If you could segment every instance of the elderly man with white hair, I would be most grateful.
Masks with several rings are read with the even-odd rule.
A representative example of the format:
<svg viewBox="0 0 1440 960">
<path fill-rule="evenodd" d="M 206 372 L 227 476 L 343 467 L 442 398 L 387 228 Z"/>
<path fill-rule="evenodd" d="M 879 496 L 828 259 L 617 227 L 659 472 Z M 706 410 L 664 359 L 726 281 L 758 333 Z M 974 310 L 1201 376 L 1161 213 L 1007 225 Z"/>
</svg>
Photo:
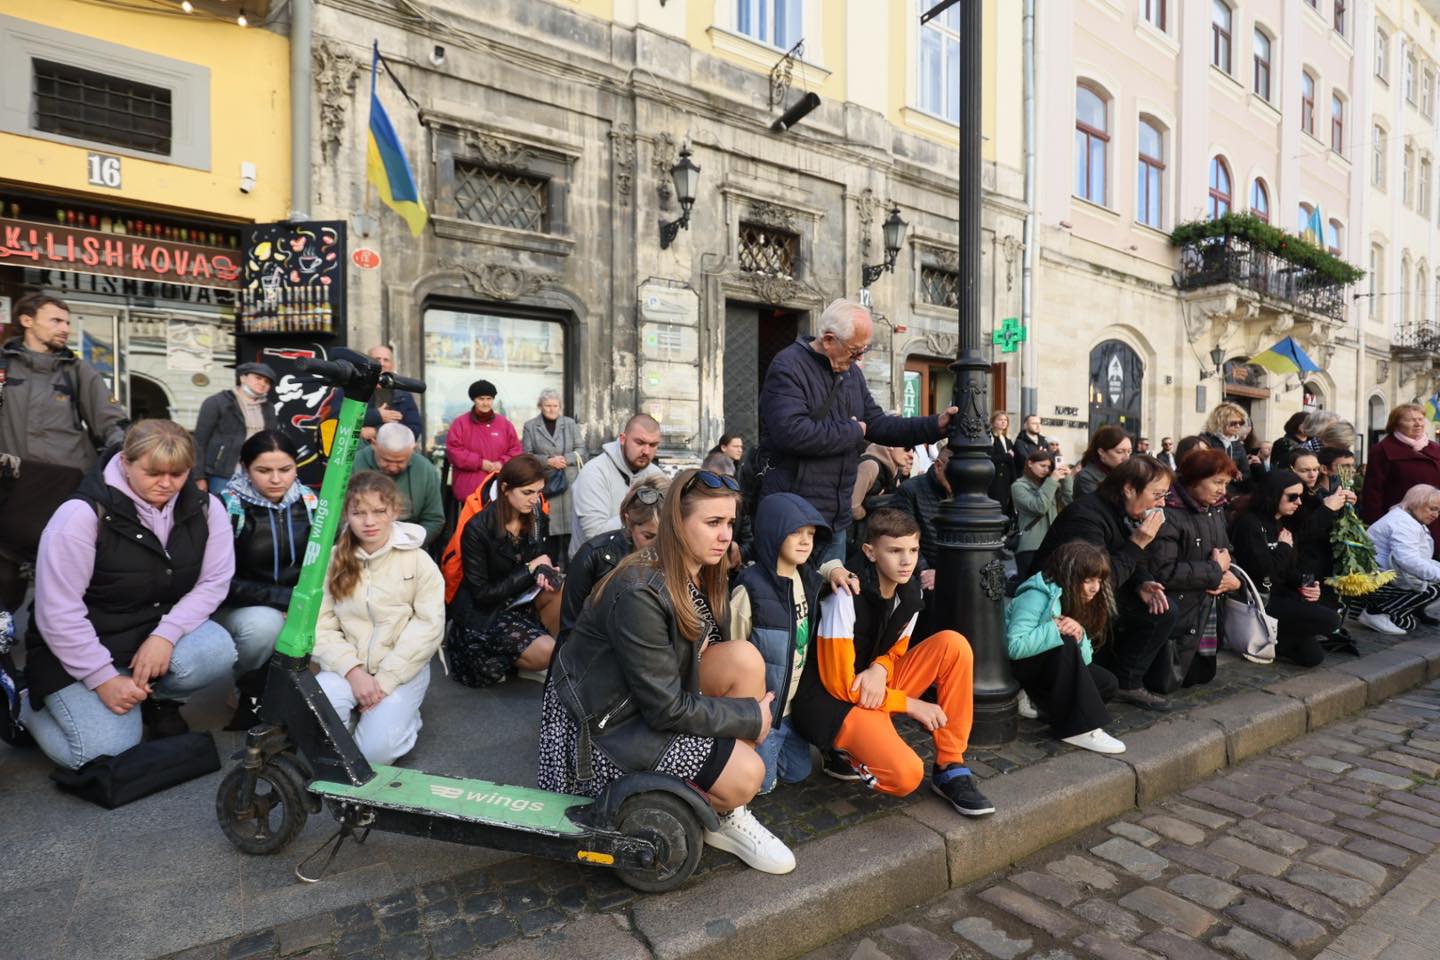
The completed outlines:
<svg viewBox="0 0 1440 960">
<path fill-rule="evenodd" d="M 403 422 L 384 422 L 377 430 L 372 444 L 361 447 L 355 458 L 354 471 L 372 470 L 383 473 L 394 481 L 406 504 L 406 512 L 397 519 L 418 524 L 426 530 L 425 548 L 431 547 L 440 533 L 445 521 L 439 471 L 432 462 L 416 449 L 416 436 Z"/>
<path fill-rule="evenodd" d="M 910 447 L 942 439 L 957 408 L 952 407 L 937 416 L 905 418 L 885 413 L 872 397 L 859 366 L 871 346 L 873 321 L 868 308 L 843 298 L 832 302 L 822 314 L 817 336 L 803 336 L 777 354 L 766 373 L 759 405 L 763 426 L 758 466 L 763 472 L 761 497 L 778 492 L 794 492 L 812 504 L 835 532 L 827 550 L 815 561 L 844 560 L 845 532 L 852 522 L 851 501 L 860 454 L 870 442 L 893 447 Z"/>
<path fill-rule="evenodd" d="M 1376 548 L 1376 560 L 1381 569 L 1395 570 L 1398 578 L 1365 599 L 1365 608 L 1359 619 L 1362 624 L 1379 632 L 1398 636 L 1412 632 L 1419 624 L 1417 615 L 1440 596 L 1440 563 L 1434 559 L 1434 542 L 1429 528 L 1440 516 L 1440 489 L 1428 484 L 1418 484 L 1409 488 L 1401 502 L 1395 505 L 1369 528 L 1369 535 Z"/>
</svg>

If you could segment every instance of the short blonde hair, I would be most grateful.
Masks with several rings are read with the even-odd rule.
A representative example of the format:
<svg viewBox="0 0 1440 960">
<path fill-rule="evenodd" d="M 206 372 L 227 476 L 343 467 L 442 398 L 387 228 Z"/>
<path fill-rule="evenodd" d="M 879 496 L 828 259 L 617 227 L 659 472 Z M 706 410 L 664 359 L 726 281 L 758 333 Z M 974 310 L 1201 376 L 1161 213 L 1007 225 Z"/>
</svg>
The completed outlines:
<svg viewBox="0 0 1440 960">
<path fill-rule="evenodd" d="M 1249 418 L 1242 407 L 1234 403 L 1226 401 L 1219 404 L 1211 411 L 1205 423 L 1204 432 L 1217 436 L 1224 436 L 1227 422 L 1232 419 L 1237 417 L 1243 422 L 1248 422 Z"/>
<path fill-rule="evenodd" d="M 135 463 L 148 456 L 150 469 L 162 472 L 187 472 L 194 466 L 196 459 L 194 442 L 190 432 L 176 422 L 165 419 L 144 419 L 132 425 L 125 434 L 122 447 L 122 455 L 128 463 Z"/>
</svg>

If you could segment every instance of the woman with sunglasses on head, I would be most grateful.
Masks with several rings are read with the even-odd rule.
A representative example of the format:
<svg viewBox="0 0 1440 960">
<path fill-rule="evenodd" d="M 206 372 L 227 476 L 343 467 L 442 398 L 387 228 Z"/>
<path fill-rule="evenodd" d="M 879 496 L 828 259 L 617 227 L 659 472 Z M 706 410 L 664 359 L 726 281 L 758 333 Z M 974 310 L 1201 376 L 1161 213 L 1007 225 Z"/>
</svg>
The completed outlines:
<svg viewBox="0 0 1440 960">
<path fill-rule="evenodd" d="M 1247 451 L 1244 441 L 1245 429 L 1248 423 L 1248 417 L 1244 409 L 1236 404 L 1228 401 L 1217 405 L 1210 413 L 1200 437 L 1211 448 L 1225 452 L 1236 464 L 1238 475 L 1230 484 L 1229 490 L 1232 495 L 1249 491 L 1255 469 L 1259 464 L 1259 457 Z"/>
<path fill-rule="evenodd" d="M 734 479 L 701 470 L 685 470 L 675 477 L 661 508 L 659 535 L 651 546 L 627 556 L 597 590 L 555 658 L 543 700 L 537 779 L 542 789 L 594 797 L 627 773 L 652 772 L 670 775 L 699 787 L 720 817 L 721 830 L 705 834 L 705 843 L 735 854 L 752 867 L 770 873 L 789 873 L 795 866 L 794 855 L 745 808 L 761 788 L 765 767 L 755 748 L 770 733 L 773 692 L 766 693 L 764 658 L 752 643 L 721 642 L 728 615 L 727 560 L 740 494 Z"/>
<path fill-rule="evenodd" d="M 1326 655 L 1321 641 L 1340 626 L 1337 611 L 1319 602 L 1322 588 L 1313 575 L 1303 572 L 1295 542 L 1296 515 L 1305 499 L 1305 484 L 1297 474 L 1287 469 L 1268 474 L 1259 492 L 1250 501 L 1249 508 L 1236 519 L 1232 532 L 1235 562 L 1246 571 L 1261 591 L 1269 591 L 1268 613 L 1279 620 L 1276 654 L 1306 668 L 1320 664 Z"/>
<path fill-rule="evenodd" d="M 582 545 L 567 565 L 556 646 L 563 644 L 579 618 L 594 587 L 617 566 L 625 556 L 650 546 L 658 536 L 661 504 L 671 481 L 666 476 L 649 476 L 634 482 L 622 501 L 619 510 L 621 528 L 600 533 Z"/>
</svg>

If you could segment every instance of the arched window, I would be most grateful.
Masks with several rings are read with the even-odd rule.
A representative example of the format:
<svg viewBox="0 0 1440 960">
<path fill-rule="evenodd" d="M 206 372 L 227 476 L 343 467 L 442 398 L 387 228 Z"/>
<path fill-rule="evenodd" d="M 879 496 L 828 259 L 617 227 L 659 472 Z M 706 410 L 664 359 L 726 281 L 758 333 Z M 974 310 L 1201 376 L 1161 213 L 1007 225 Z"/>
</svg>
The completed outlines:
<svg viewBox="0 0 1440 960">
<path fill-rule="evenodd" d="M 1402 171 L 1402 202 L 1408 207 L 1413 205 L 1414 199 L 1413 185 L 1415 169 L 1415 152 L 1412 146 L 1407 145 L 1404 149 Z"/>
<path fill-rule="evenodd" d="M 1075 129 L 1076 173 L 1075 194 L 1097 204 L 1103 205 L 1107 202 L 1106 185 L 1107 155 L 1109 138 L 1108 125 L 1108 104 L 1096 91 L 1080 84 L 1077 88 Z"/>
<path fill-rule="evenodd" d="M 1268 190 L 1262 178 L 1256 178 L 1252 183 L 1252 187 L 1250 195 L 1250 211 L 1256 218 L 1268 223 L 1270 219 L 1270 208 Z"/>
<path fill-rule="evenodd" d="M 1380 294 L 1383 290 L 1384 250 L 1379 244 L 1372 244 L 1370 252 L 1368 283 L 1368 314 L 1372 319 L 1378 315 Z M 1437 280 L 1437 289 L 1440 289 L 1440 280 Z"/>
<path fill-rule="evenodd" d="M 1314 76 L 1307 71 L 1302 73 L 1301 100 L 1301 130 L 1313 136 L 1315 129 L 1315 108 L 1316 82 Z"/>
<path fill-rule="evenodd" d="M 1139 121 L 1136 221 L 1160 229 L 1163 220 L 1164 140 L 1163 130 L 1159 124 L 1151 118 L 1142 116 Z"/>
<path fill-rule="evenodd" d="M 1387 156 L 1386 143 L 1387 132 L 1383 126 L 1377 123 L 1372 126 L 1372 172 L 1371 179 L 1372 185 L 1383 191 L 1386 183 L 1386 160 Z"/>
<path fill-rule="evenodd" d="M 1416 276 L 1414 314 L 1413 319 L 1418 324 L 1423 323 L 1429 311 L 1427 307 L 1428 280 L 1427 271 L 1423 262 L 1417 267 Z"/>
<path fill-rule="evenodd" d="M 1402 257 L 1399 288 L 1400 292 L 1400 298 L 1398 323 L 1402 325 L 1408 322 L 1411 309 L 1411 263 L 1407 253 Z"/>
<path fill-rule="evenodd" d="M 1330 219 L 1327 225 L 1326 236 L 1326 246 L 1330 253 L 1336 256 L 1343 256 L 1343 227 L 1338 219 Z"/>
<path fill-rule="evenodd" d="M 1297 234 L 1303 237 L 1308 236 L 1317 246 L 1321 243 L 1323 238 L 1317 235 L 1318 228 L 1314 221 L 1314 208 L 1308 203 L 1302 202 L 1298 205 L 1297 218 Z"/>
<path fill-rule="evenodd" d="M 1229 5 L 1222 0 L 1212 0 L 1212 64 L 1227 73 L 1231 73 L 1232 57 L 1232 41 L 1233 13 Z"/>
<path fill-rule="evenodd" d="M 1344 135 L 1345 119 L 1345 104 L 1343 98 L 1338 94 L 1332 94 L 1331 125 L 1331 150 L 1342 157 L 1345 153 Z"/>
<path fill-rule="evenodd" d="M 1232 204 L 1231 177 L 1228 165 L 1222 157 L 1217 156 L 1211 160 L 1209 179 L 1209 218 L 1213 220 L 1230 212 Z"/>
<path fill-rule="evenodd" d="M 1253 45 L 1254 75 L 1253 80 L 1253 92 L 1268 102 L 1271 98 L 1271 42 L 1269 36 L 1258 27 L 1254 30 Z"/>
<path fill-rule="evenodd" d="M 1143 0 L 1144 19 L 1159 30 L 1164 31 L 1166 27 L 1166 0 Z"/>
</svg>

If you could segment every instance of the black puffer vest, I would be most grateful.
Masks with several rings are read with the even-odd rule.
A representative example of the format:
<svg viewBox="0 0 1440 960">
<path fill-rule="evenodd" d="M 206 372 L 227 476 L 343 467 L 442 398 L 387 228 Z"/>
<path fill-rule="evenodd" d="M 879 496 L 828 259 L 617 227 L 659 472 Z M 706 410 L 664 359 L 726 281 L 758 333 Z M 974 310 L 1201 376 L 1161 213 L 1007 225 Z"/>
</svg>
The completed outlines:
<svg viewBox="0 0 1440 960">
<path fill-rule="evenodd" d="M 187 483 L 180 492 L 168 545 L 162 546 L 154 534 L 141 523 L 132 500 L 122 492 L 109 486 L 102 477 L 108 457 L 87 474 L 73 498 L 90 504 L 99 518 L 94 569 L 83 597 L 89 619 L 117 668 L 126 669 L 134 654 L 172 607 L 192 589 L 200 577 L 208 534 L 208 495 Z M 27 676 L 33 708 L 42 709 L 46 697 L 75 682 L 41 637 L 34 617 L 27 638 Z"/>
</svg>

